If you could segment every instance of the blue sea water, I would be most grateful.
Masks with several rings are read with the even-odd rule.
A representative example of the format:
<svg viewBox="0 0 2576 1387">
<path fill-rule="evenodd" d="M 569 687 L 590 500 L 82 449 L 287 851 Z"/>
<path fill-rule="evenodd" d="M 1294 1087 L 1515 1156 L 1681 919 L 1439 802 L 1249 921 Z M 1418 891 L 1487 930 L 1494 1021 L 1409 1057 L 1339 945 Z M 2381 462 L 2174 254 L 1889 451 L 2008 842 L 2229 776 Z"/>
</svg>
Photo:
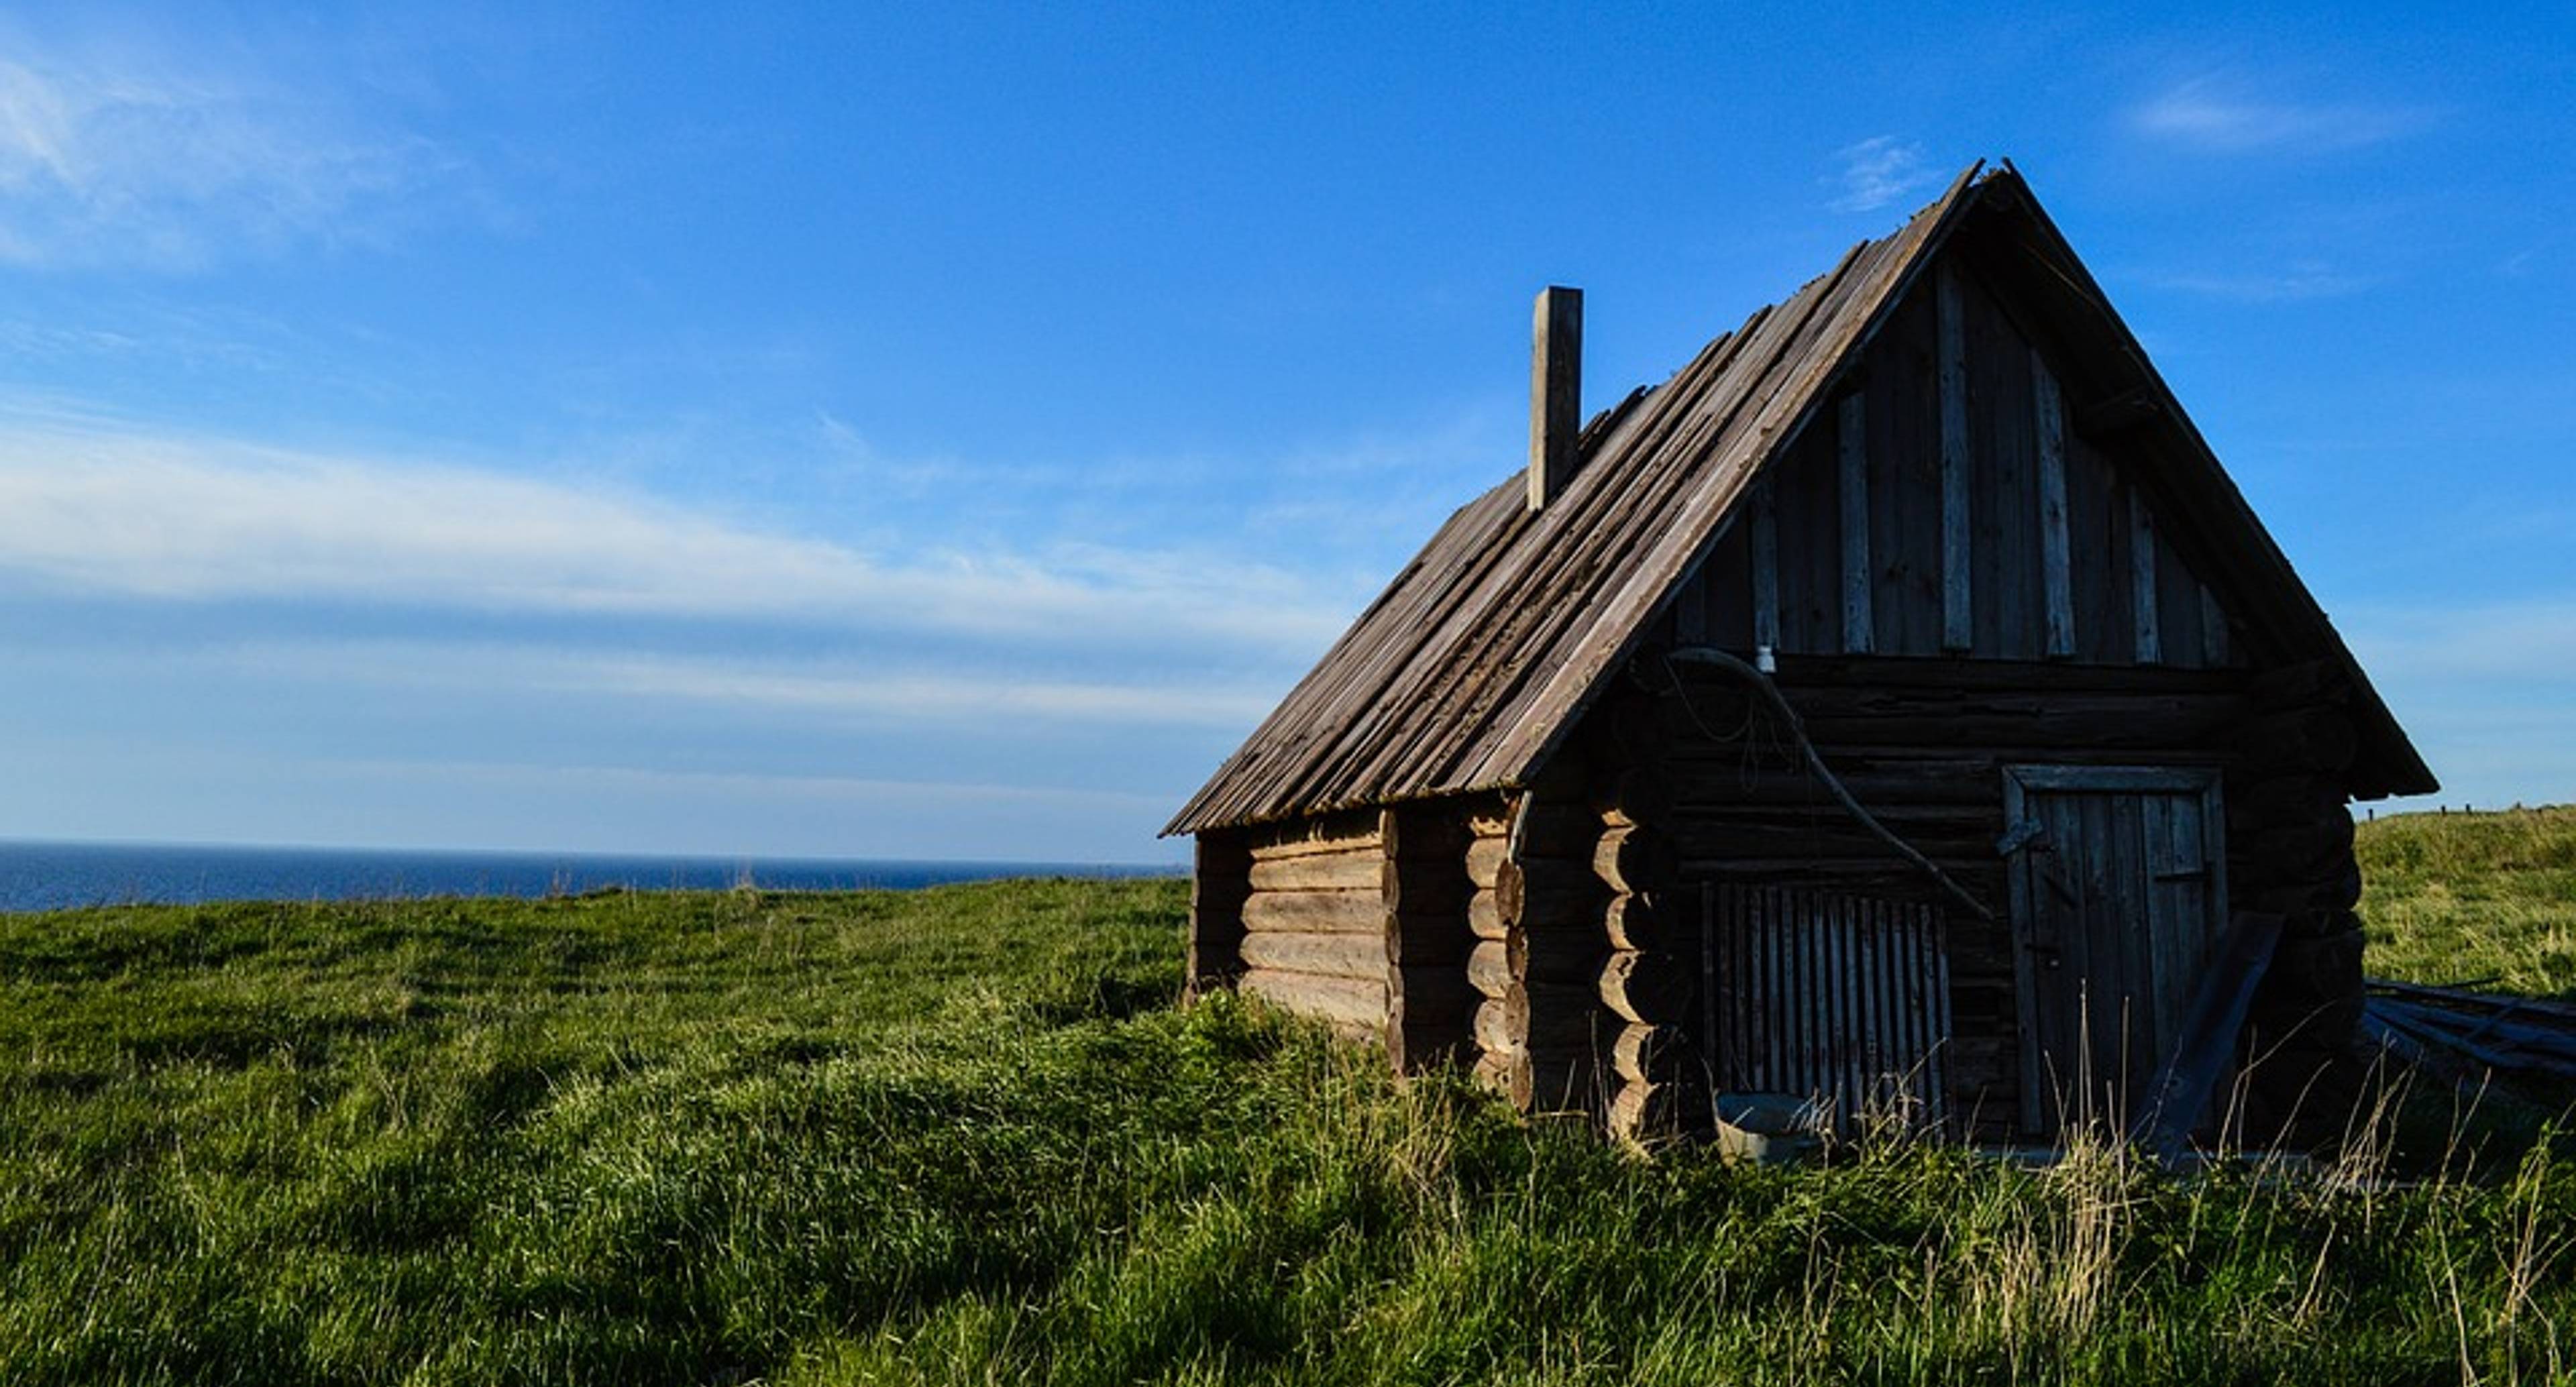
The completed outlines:
<svg viewBox="0 0 2576 1387">
<path fill-rule="evenodd" d="M 902 888 L 1020 876 L 1120 877 L 1177 874 L 1178 868 L 1128 865 L 806 859 L 14 842 L 0 842 L 0 911 L 23 911 L 142 902 L 181 904 L 225 900 L 337 900 L 489 895 L 540 896 L 613 888 L 705 890 L 748 884 L 782 890 Z"/>
</svg>

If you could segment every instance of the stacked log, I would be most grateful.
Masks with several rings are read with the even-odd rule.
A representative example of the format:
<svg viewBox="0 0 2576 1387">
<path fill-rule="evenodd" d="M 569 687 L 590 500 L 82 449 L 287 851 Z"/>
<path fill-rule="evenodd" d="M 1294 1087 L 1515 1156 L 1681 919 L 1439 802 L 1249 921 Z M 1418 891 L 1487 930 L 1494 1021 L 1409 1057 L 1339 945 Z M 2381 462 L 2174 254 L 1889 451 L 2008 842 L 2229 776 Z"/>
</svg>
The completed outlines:
<svg viewBox="0 0 2576 1387">
<path fill-rule="evenodd" d="M 1235 985 L 1243 970 L 1244 907 L 1250 894 L 1251 855 L 1248 847 L 1237 835 L 1201 834 L 1195 842 L 1189 937 L 1185 977 L 1186 997 L 1191 1000 Z"/>
<path fill-rule="evenodd" d="M 1584 802 L 1570 795 L 1561 774 L 1469 818 L 1470 927 L 1475 940 L 1467 975 L 1479 999 L 1473 1025 L 1477 1075 L 1523 1112 L 1599 1111 L 1603 1027 L 1595 988 L 1603 954 L 1596 922 L 1602 894 L 1588 858 L 1598 834 L 1598 819 Z"/>
<path fill-rule="evenodd" d="M 1386 1045 L 1397 1073 L 1415 1073 L 1462 1056 L 1468 1046 L 1478 1001 L 1466 974 L 1473 940 L 1466 919 L 1471 887 L 1466 858 L 1472 840 L 1462 808 L 1453 802 L 1392 807 L 1381 814 L 1383 951 L 1389 985 Z"/>
<path fill-rule="evenodd" d="M 2248 1135 L 2260 1140 L 2296 1139 L 2338 1131 L 2360 1091 L 2361 1072 L 2357 1044 L 2363 1013 L 2362 933 L 2354 908 L 2361 886 L 2346 792 L 2360 737 L 2350 710 L 2353 692 L 2339 665 L 2326 661 L 2265 671 L 2247 689 L 2253 712 L 2237 741 L 2239 764 L 2228 797 L 2230 895 L 2250 908 L 2284 918 L 2283 934 L 2250 1016 L 2244 1054 L 2260 1059 L 2248 1076 Z"/>
<path fill-rule="evenodd" d="M 1689 1000 L 1688 976 L 1671 950 L 1673 930 L 1659 905 L 1678 875 L 1671 839 L 1654 823 L 1672 803 L 1667 784 L 1653 770 L 1652 731 L 1631 700 L 1610 699 L 1597 714 L 1585 749 L 1565 753 L 1525 791 L 1470 817 L 1468 920 L 1476 941 L 1467 973 L 1479 999 L 1472 1029 L 1479 1075 L 1525 1112 L 1576 1111 L 1603 1119 L 1615 1132 L 1636 1138 L 1672 1127 L 1680 1110 L 1678 1026 Z M 1639 746 L 1626 746 L 1622 728 L 1634 730 Z"/>
<path fill-rule="evenodd" d="M 1465 975 L 1476 998 L 1471 1024 L 1476 1076 L 1518 1109 L 1528 1110 L 1534 1079 L 1528 1053 L 1530 1000 L 1522 974 L 1526 958 L 1525 936 L 1520 935 L 1517 915 L 1506 918 L 1501 884 L 1510 850 L 1510 831 L 1517 803 L 1499 798 L 1476 807 L 1466 818 L 1468 839 L 1462 860 L 1469 890 L 1467 917 L 1472 942 Z"/>
<path fill-rule="evenodd" d="M 1247 893 L 1241 901 L 1238 990 L 1292 1012 L 1326 1021 L 1344 1035 L 1381 1043 L 1387 1041 L 1392 992 L 1383 886 L 1385 854 L 1377 815 L 1304 821 L 1259 832 L 1245 845 Z"/>
<path fill-rule="evenodd" d="M 1612 735 L 1599 758 L 1616 769 L 1597 788 L 1591 805 L 1595 827 L 1590 866 L 1604 898 L 1592 916 L 1604 951 L 1597 975 L 1596 994 L 1607 1016 L 1605 1121 L 1612 1133 L 1628 1140 L 1641 1140 L 1672 1131 L 1684 1117 L 1683 1079 L 1690 1071 L 1679 1029 L 1691 1000 L 1690 974 L 1670 946 L 1676 933 L 1669 915 L 1677 898 L 1678 852 L 1659 822 L 1672 798 L 1659 772 L 1661 737 L 1634 731 L 1655 711 L 1641 700 L 1634 709 L 1614 700 L 1605 710 Z"/>
</svg>

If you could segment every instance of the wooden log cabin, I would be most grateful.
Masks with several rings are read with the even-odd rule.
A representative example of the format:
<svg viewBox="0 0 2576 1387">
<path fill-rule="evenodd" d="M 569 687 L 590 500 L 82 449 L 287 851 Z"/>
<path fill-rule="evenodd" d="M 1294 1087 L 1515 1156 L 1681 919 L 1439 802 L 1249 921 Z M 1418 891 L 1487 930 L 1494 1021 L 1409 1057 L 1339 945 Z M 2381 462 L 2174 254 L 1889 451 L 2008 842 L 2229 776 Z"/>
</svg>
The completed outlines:
<svg viewBox="0 0 2576 1387">
<path fill-rule="evenodd" d="M 1529 468 L 1461 508 L 1169 825 L 1197 840 L 1188 968 L 1193 989 L 1234 988 L 1381 1045 L 1399 1070 L 1464 1063 L 1523 1110 L 1587 1110 L 1625 1134 L 1699 1127 L 1768 1102 L 1835 1126 L 1884 1116 L 1980 1141 L 2054 1141 L 2077 1122 L 2111 1121 L 2171 1143 L 2231 1119 L 2252 1140 L 2294 1139 L 2301 1115 L 2339 1123 L 2357 1055 L 2361 942 L 2349 802 L 2437 789 L 2426 765 L 2084 266 L 2010 167 L 1965 172 L 1936 203 L 1578 429 L 1580 296 L 1552 288 L 1538 300 Z"/>
</svg>

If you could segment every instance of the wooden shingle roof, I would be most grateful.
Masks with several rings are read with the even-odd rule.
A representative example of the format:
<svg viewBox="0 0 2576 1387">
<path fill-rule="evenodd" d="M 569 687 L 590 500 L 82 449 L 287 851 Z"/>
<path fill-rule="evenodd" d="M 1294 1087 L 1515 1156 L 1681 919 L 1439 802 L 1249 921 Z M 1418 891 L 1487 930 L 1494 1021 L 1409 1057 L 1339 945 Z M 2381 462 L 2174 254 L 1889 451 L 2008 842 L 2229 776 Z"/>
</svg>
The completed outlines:
<svg viewBox="0 0 2576 1387">
<path fill-rule="evenodd" d="M 1965 217 L 1983 200 L 2009 206 L 2034 262 L 2054 277 L 2053 293 L 2098 305 L 2097 321 L 2077 323 L 2071 337 L 2111 338 L 2100 349 L 2159 396 L 2185 444 L 2174 467 L 2201 502 L 2194 517 L 2248 565 L 2276 649 L 2343 660 L 2361 694 L 2366 754 L 2385 764 L 2380 793 L 2430 790 L 2432 779 L 2296 576 L 2014 173 L 1970 170 L 1893 235 L 1854 247 L 1831 271 L 1712 342 L 1664 385 L 1634 395 L 1585 430 L 1581 466 L 1561 496 L 1532 513 L 1518 473 L 1460 509 L 1169 824 L 1172 835 L 1409 799 L 1522 785 L 1534 775 L 1711 544 L 1755 474 L 1793 439 L 1861 348 Z"/>
</svg>

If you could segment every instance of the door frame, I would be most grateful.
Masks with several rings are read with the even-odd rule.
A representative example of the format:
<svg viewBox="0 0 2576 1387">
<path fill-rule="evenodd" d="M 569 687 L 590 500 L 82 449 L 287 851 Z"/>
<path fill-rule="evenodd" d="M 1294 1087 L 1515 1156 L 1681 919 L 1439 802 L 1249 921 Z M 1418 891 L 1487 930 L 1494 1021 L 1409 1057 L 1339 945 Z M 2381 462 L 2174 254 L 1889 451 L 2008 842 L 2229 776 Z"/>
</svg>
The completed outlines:
<svg viewBox="0 0 2576 1387">
<path fill-rule="evenodd" d="M 2213 942 L 2222 934 L 2229 915 L 2223 783 L 2220 769 L 2210 766 L 2010 764 L 2003 767 L 2004 855 L 2009 894 L 2021 1065 L 2021 1118 L 2024 1131 L 2040 1131 L 2044 1072 L 2032 938 L 2034 915 L 2033 886 L 2027 851 L 2030 845 L 2028 798 L 2033 793 L 2199 793 L 2202 807 L 2201 851 L 2208 870 Z"/>
</svg>

